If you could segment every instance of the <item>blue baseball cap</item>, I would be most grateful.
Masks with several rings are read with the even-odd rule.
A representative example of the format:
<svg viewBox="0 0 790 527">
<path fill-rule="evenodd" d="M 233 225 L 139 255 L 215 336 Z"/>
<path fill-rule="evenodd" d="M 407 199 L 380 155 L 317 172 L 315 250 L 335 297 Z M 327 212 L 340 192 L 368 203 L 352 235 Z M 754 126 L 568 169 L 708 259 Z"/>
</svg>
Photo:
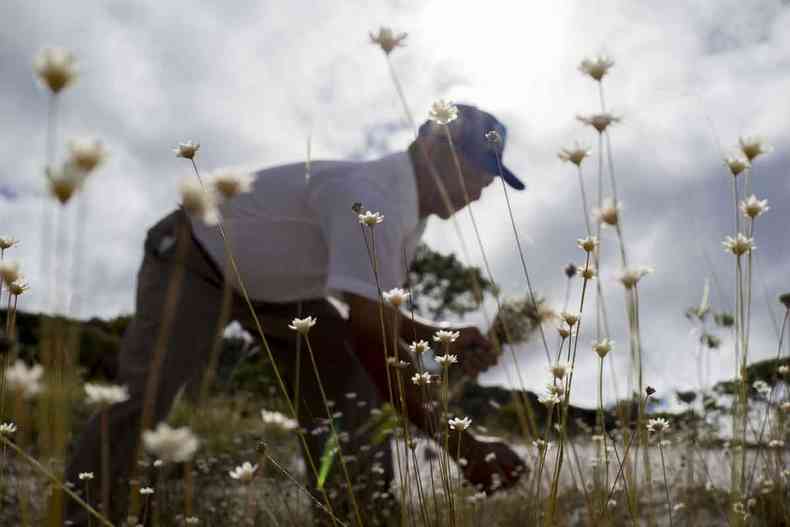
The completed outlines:
<svg viewBox="0 0 790 527">
<path fill-rule="evenodd" d="M 507 135 L 506 127 L 492 115 L 471 105 L 457 104 L 458 116 L 447 125 L 453 138 L 454 145 L 469 163 L 495 176 L 500 176 L 512 187 L 518 190 L 524 190 L 525 184 L 506 167 L 501 162 Z M 438 133 L 444 134 L 439 125 L 429 120 L 420 126 L 418 136 L 426 136 Z"/>
</svg>

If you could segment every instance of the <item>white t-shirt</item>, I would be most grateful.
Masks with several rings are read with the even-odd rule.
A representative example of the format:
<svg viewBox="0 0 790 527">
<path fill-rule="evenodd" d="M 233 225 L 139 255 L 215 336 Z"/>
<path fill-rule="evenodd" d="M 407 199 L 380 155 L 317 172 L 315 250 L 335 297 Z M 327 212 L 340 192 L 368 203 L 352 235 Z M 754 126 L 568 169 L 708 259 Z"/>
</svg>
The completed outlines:
<svg viewBox="0 0 790 527">
<path fill-rule="evenodd" d="M 362 202 L 363 209 L 383 213 L 384 221 L 373 228 L 380 284 L 383 291 L 402 286 L 426 223 L 418 218 L 417 191 L 414 172 L 408 153 L 403 151 L 372 161 L 313 161 L 309 180 L 303 162 L 259 170 L 251 192 L 237 196 L 221 206 L 223 222 L 242 278 L 251 297 L 256 300 L 270 302 L 286 302 L 330 296 L 340 296 L 338 292 L 351 292 L 377 301 L 378 295 L 374 275 L 358 219 L 351 209 L 354 202 Z M 217 228 L 208 226 L 194 218 L 192 224 L 196 237 L 237 290 L 238 284 L 226 256 L 224 245 Z"/>
</svg>

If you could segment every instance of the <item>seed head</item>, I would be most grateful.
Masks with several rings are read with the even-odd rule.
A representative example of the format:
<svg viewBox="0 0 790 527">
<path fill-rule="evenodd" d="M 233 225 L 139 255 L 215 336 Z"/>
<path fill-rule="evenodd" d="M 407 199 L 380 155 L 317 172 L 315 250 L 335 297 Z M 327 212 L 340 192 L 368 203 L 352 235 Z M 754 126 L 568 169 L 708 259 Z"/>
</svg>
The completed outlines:
<svg viewBox="0 0 790 527">
<path fill-rule="evenodd" d="M 722 243 L 726 250 L 733 253 L 734 255 L 739 256 L 756 249 L 753 238 L 749 238 L 740 233 L 738 233 L 735 238 L 728 236 L 727 235 Z"/>
<path fill-rule="evenodd" d="M 406 46 L 402 42 L 407 36 L 406 32 L 395 35 L 389 27 L 380 27 L 378 34 L 374 36 L 372 33 L 369 33 L 371 43 L 379 45 L 382 50 L 388 55 L 397 47 Z"/>
<path fill-rule="evenodd" d="M 771 209 L 767 204 L 767 200 L 758 200 L 755 195 L 752 195 L 740 203 L 740 209 L 745 216 L 754 219 Z"/>
<path fill-rule="evenodd" d="M 569 327 L 573 327 L 581 318 L 581 313 L 564 311 L 560 313 L 560 317 L 567 323 Z"/>
<path fill-rule="evenodd" d="M 573 147 L 562 148 L 558 154 L 558 157 L 563 161 L 572 163 L 578 166 L 580 166 L 584 159 L 591 154 L 591 150 L 587 147 L 583 147 L 577 142 L 575 142 Z"/>
<path fill-rule="evenodd" d="M 577 119 L 581 122 L 594 128 L 600 133 L 602 133 L 607 129 L 609 125 L 619 123 L 621 118 L 607 112 L 592 114 L 587 116 L 581 115 L 577 115 Z"/>
<path fill-rule="evenodd" d="M 108 157 L 108 151 L 98 139 L 92 138 L 79 138 L 70 140 L 68 143 L 70 161 L 81 170 L 87 173 L 92 171 Z"/>
<path fill-rule="evenodd" d="M 293 330 L 305 335 L 309 332 L 312 327 L 316 324 L 316 317 L 309 316 L 301 319 L 299 318 L 294 318 L 292 322 L 288 327 Z"/>
<path fill-rule="evenodd" d="M 396 307 L 398 307 L 404 303 L 409 297 L 409 293 L 401 288 L 394 288 L 389 291 L 382 293 L 384 300 Z"/>
<path fill-rule="evenodd" d="M 0 278 L 6 285 L 10 285 L 18 281 L 20 277 L 19 264 L 14 261 L 0 261 Z"/>
<path fill-rule="evenodd" d="M 77 75 L 76 61 L 72 53 L 62 48 L 47 48 L 42 50 L 35 60 L 34 65 L 35 72 L 41 82 L 55 95 L 70 84 L 76 79 Z"/>
<path fill-rule="evenodd" d="M 583 73 L 589 76 L 596 81 L 601 82 L 603 77 L 607 74 L 609 69 L 614 65 L 614 61 L 605 55 L 600 55 L 593 58 L 586 58 L 579 64 L 579 70 Z"/>
<path fill-rule="evenodd" d="M 200 147 L 200 143 L 195 143 L 190 140 L 183 142 L 179 143 L 177 147 L 173 149 L 173 152 L 176 153 L 176 156 L 191 160 L 195 157 Z"/>
<path fill-rule="evenodd" d="M 773 151 L 773 147 L 765 142 L 760 136 L 744 136 L 739 138 L 739 144 L 741 152 L 745 155 L 749 162 L 753 161 L 757 156 Z"/>
<path fill-rule="evenodd" d="M 441 125 L 447 125 L 458 117 L 458 108 L 451 102 L 440 99 L 432 104 L 431 110 L 429 112 L 429 119 L 434 122 Z"/>
<path fill-rule="evenodd" d="M 65 205 L 71 198 L 77 190 L 81 188 L 88 174 L 72 161 L 64 163 L 60 168 L 48 168 L 46 172 L 49 185 L 49 191 L 61 204 Z"/>
<path fill-rule="evenodd" d="M 645 390 L 647 397 L 649 397 L 656 393 L 656 389 L 651 386 L 647 386 Z"/>
</svg>

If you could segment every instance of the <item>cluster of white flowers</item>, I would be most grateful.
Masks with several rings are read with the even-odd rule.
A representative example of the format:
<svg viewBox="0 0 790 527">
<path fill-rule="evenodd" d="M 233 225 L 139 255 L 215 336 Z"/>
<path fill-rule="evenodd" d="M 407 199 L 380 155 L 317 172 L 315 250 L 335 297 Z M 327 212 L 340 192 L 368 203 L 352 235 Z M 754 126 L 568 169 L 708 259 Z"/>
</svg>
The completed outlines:
<svg viewBox="0 0 790 527">
<path fill-rule="evenodd" d="M 78 476 L 79 481 L 92 480 L 94 479 L 94 473 L 92 472 L 80 472 Z"/>
<path fill-rule="evenodd" d="M 164 461 L 179 463 L 186 462 L 192 458 L 198 447 L 199 443 L 197 438 L 188 427 L 174 428 L 163 422 L 158 424 L 155 430 L 150 430 L 143 432 L 143 440 L 146 450 L 155 455 Z"/>
<path fill-rule="evenodd" d="M 86 383 L 84 387 L 86 394 L 86 401 L 88 404 L 105 407 L 127 401 L 130 398 L 127 386 L 109 385 L 102 385 L 90 383 Z"/>
<path fill-rule="evenodd" d="M 255 474 L 259 467 L 257 464 L 253 465 L 249 462 L 245 462 L 241 465 L 236 467 L 229 472 L 230 477 L 245 483 L 251 482 Z"/>
<path fill-rule="evenodd" d="M 269 411 L 265 409 L 261 409 L 261 417 L 264 424 L 277 426 L 287 431 L 298 429 L 298 422 L 277 411 Z"/>
<path fill-rule="evenodd" d="M 40 393 L 42 389 L 41 380 L 44 372 L 41 365 L 36 364 L 29 368 L 22 360 L 17 359 L 13 365 L 6 370 L 5 375 L 7 385 L 11 391 L 15 391 L 30 399 Z"/>
<path fill-rule="evenodd" d="M 288 327 L 293 330 L 305 335 L 309 332 L 312 327 L 316 325 L 316 317 L 309 316 L 305 318 L 294 318 L 292 322 Z"/>
<path fill-rule="evenodd" d="M 151 487 L 142 487 L 139 491 L 140 494 L 144 496 L 148 496 L 154 494 L 155 490 Z"/>
</svg>

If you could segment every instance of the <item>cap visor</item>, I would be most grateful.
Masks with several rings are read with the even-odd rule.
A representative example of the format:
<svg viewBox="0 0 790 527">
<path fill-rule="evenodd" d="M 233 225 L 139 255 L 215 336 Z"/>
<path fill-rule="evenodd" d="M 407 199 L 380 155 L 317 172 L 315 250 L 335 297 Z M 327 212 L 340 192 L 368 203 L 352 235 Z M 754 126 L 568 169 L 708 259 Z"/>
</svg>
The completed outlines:
<svg viewBox="0 0 790 527">
<path fill-rule="evenodd" d="M 502 164 L 501 169 L 502 172 L 501 175 L 506 182 L 512 187 L 518 190 L 524 190 L 525 186 L 523 182 L 517 177 L 506 167 Z"/>
</svg>

